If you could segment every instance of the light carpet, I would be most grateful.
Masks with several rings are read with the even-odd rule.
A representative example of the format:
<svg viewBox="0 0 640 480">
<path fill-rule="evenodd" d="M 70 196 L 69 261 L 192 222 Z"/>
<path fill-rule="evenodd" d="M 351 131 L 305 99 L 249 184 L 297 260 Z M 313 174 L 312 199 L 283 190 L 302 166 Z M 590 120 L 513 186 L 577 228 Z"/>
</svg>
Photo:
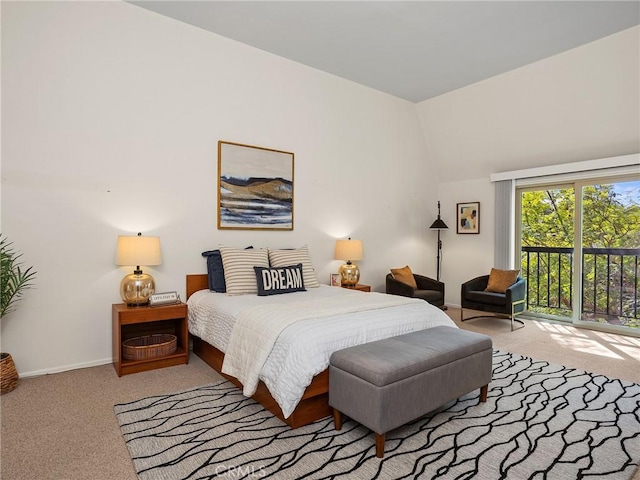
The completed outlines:
<svg viewBox="0 0 640 480">
<path fill-rule="evenodd" d="M 332 419 L 325 419 L 293 431 L 230 383 L 225 381 L 173 394 L 151 397 L 115 406 L 116 415 L 139 478 L 143 480 L 230 478 L 322 479 L 330 478 L 379 479 L 420 478 L 433 479 L 631 479 L 640 460 L 640 385 L 495 350 L 493 362 L 493 378 L 486 403 L 479 403 L 479 391 L 475 391 L 412 423 L 388 433 L 384 460 L 376 458 L 373 434 L 349 419 L 340 432 L 334 431 Z"/>
</svg>

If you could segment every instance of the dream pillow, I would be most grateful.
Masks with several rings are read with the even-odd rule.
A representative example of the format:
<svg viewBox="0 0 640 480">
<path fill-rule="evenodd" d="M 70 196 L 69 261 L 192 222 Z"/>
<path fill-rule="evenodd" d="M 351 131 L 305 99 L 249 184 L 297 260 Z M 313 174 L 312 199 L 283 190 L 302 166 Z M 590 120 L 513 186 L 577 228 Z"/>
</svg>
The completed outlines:
<svg viewBox="0 0 640 480">
<path fill-rule="evenodd" d="M 256 277 L 258 296 L 263 296 L 305 291 L 303 273 L 303 266 L 301 262 L 300 264 L 285 267 L 273 268 L 254 267 Z"/>
</svg>

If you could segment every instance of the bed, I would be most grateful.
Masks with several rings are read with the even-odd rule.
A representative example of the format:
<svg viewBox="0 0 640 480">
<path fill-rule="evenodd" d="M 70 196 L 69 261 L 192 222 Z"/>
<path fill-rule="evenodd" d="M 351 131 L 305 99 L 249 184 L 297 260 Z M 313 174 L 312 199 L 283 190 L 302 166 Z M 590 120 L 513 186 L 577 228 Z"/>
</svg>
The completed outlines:
<svg viewBox="0 0 640 480">
<path fill-rule="evenodd" d="M 328 358 L 333 351 L 350 346 L 441 325 L 455 326 L 452 320 L 440 310 L 424 301 L 376 293 L 367 293 L 323 285 L 306 291 L 268 297 L 253 295 L 232 296 L 208 291 L 207 274 L 187 275 L 187 302 L 189 306 L 189 328 L 193 341 L 193 351 L 209 365 L 244 391 L 292 428 L 297 428 L 330 415 L 331 410 L 328 404 Z M 242 322 L 252 315 L 267 319 L 256 323 L 264 325 L 279 321 L 282 314 L 294 310 L 305 312 L 278 335 L 273 347 L 267 346 L 268 354 L 255 379 L 255 388 L 250 388 L 244 371 L 237 370 L 242 381 L 230 374 L 232 361 L 238 354 L 237 343 L 242 340 Z M 364 305 L 343 312 L 338 306 L 342 304 Z M 278 318 L 267 317 L 266 313 L 278 315 Z M 255 357 L 252 351 L 246 358 Z M 248 341 L 249 345 L 260 342 Z"/>
</svg>

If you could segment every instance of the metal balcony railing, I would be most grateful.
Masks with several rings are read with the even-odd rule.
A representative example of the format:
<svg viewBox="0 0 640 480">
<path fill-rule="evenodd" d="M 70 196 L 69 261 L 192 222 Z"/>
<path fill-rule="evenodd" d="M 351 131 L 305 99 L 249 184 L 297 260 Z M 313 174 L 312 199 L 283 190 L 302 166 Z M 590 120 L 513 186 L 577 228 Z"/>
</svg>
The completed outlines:
<svg viewBox="0 0 640 480">
<path fill-rule="evenodd" d="M 582 253 L 582 319 L 635 327 L 640 327 L 640 309 L 638 293 L 640 249 L 602 248 L 583 248 Z M 521 249 L 521 262 L 523 275 L 527 280 L 527 310 L 570 317 L 573 306 L 573 248 L 539 247 L 526 246 Z"/>
</svg>

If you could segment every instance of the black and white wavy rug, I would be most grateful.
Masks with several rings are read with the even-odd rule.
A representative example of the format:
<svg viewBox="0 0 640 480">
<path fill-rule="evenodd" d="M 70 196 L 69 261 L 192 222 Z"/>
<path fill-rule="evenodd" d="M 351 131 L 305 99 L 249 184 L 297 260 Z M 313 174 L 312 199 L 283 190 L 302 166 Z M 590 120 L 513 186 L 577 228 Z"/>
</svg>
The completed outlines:
<svg viewBox="0 0 640 480">
<path fill-rule="evenodd" d="M 486 403 L 480 403 L 478 390 L 406 426 L 388 433 L 384 460 L 376 459 L 373 434 L 349 419 L 337 433 L 330 418 L 292 431 L 252 400 L 245 398 L 237 388 L 225 381 L 173 394 L 152 397 L 114 407 L 138 476 L 142 480 L 270 478 L 281 479 L 399 479 L 403 478 L 452 479 L 628 479 L 632 477 L 640 458 L 640 385 L 560 366 L 497 350 L 494 354 L 494 374 Z"/>
</svg>

